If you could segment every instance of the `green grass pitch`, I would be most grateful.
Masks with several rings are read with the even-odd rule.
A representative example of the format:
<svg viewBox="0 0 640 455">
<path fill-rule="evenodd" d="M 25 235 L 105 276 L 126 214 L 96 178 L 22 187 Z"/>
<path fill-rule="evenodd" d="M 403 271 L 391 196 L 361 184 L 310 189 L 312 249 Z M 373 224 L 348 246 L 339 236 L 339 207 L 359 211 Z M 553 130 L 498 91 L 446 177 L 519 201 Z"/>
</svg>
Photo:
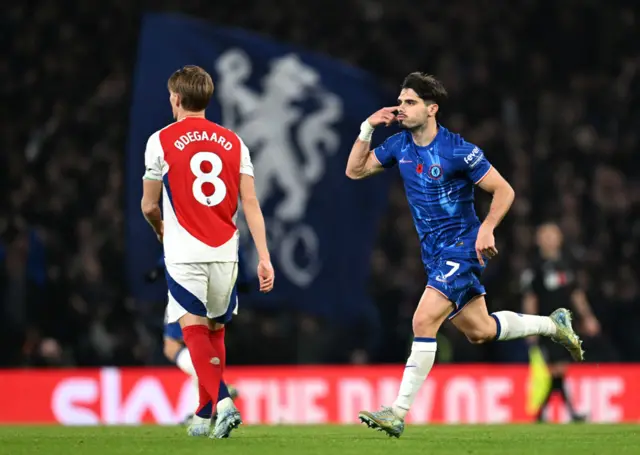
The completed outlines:
<svg viewBox="0 0 640 455">
<path fill-rule="evenodd" d="M 409 426 L 400 439 L 391 438 L 362 426 L 244 426 L 235 431 L 229 440 L 210 440 L 206 438 L 188 438 L 183 427 L 144 426 L 140 427 L 69 427 L 47 426 L 0 426 L 0 454 L 5 455 L 126 455 L 188 455 L 201 454 L 248 455 L 309 455 L 318 454 L 341 455 L 359 454 L 370 455 L 451 455 L 455 454 L 520 455 L 548 454 L 571 455 L 615 455 L 640 454 L 640 426 L 630 425 L 577 425 L 416 426 Z"/>
</svg>

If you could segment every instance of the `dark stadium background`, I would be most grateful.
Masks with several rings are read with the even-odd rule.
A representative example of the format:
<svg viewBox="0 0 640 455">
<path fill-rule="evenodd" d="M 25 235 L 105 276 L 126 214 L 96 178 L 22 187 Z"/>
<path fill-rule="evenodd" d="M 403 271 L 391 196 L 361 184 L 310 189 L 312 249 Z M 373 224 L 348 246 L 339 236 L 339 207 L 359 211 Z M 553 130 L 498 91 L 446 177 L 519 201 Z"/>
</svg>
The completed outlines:
<svg viewBox="0 0 640 455">
<path fill-rule="evenodd" d="M 640 226 L 639 136 L 640 126 L 640 51 L 639 16 L 633 1 L 578 1 L 548 2 L 531 0 L 437 1 L 428 2 L 367 0 L 247 1 L 142 1 L 76 2 L 68 0 L 28 0 L 5 4 L 1 20 L 3 57 L 0 63 L 3 147 L 0 164 L 0 367 L 166 365 L 161 348 L 162 302 L 144 306 L 129 296 L 124 277 L 124 163 L 132 80 L 140 18 L 144 11 L 178 11 L 226 26 L 239 27 L 330 56 L 371 72 L 393 92 L 406 74 L 417 69 L 433 73 L 443 80 L 452 94 L 440 121 L 490 153 L 491 160 L 516 189 L 516 203 L 497 232 L 499 255 L 486 273 L 490 309 L 521 309 L 520 278 L 534 251 L 533 228 L 543 219 L 558 221 L 580 266 L 579 279 L 604 329 L 598 340 L 587 340 L 593 361 L 640 362 L 640 288 L 638 282 Z M 228 331 L 231 364 L 396 363 L 404 362 L 410 337 L 412 312 L 425 283 L 415 235 L 400 183 L 396 178 L 371 256 L 371 293 L 380 312 L 379 328 L 373 335 L 367 325 L 338 329 L 329 321 L 289 311 L 247 309 Z M 447 325 L 440 340 L 439 362 L 527 362 L 525 345 L 518 343 L 474 347 Z M 488 199 L 480 196 L 479 213 L 486 211 Z"/>
</svg>

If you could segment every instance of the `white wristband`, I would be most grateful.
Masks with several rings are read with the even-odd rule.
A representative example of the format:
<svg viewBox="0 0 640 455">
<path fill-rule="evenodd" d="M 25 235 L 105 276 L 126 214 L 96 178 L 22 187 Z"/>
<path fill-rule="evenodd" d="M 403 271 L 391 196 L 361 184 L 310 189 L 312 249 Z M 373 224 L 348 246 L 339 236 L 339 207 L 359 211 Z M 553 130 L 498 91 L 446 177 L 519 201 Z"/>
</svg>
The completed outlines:
<svg viewBox="0 0 640 455">
<path fill-rule="evenodd" d="M 361 141 L 370 142 L 375 128 L 367 121 L 369 120 L 365 120 L 361 125 L 360 129 L 360 133 L 358 137 Z"/>
</svg>

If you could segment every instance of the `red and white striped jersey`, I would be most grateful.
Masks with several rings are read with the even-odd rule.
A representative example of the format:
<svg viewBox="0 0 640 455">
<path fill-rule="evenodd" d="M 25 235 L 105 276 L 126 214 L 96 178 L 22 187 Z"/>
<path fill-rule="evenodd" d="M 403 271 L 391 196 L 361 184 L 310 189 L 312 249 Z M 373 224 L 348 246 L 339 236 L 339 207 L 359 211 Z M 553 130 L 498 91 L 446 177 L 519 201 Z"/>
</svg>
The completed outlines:
<svg viewBox="0 0 640 455">
<path fill-rule="evenodd" d="M 166 127 L 150 136 L 145 153 L 146 172 L 144 178 L 163 181 L 164 254 L 166 263 L 192 263 L 237 261 L 239 234 L 235 223 L 238 205 L 240 173 L 253 176 L 253 169 L 248 148 L 234 132 L 201 117 L 188 117 Z"/>
</svg>

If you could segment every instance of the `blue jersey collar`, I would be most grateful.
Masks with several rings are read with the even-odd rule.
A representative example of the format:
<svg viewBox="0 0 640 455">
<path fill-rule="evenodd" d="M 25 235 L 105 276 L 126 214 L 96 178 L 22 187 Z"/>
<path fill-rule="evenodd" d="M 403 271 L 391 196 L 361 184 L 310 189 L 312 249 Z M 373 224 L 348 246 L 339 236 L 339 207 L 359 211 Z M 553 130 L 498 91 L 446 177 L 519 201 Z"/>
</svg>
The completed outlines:
<svg viewBox="0 0 640 455">
<path fill-rule="evenodd" d="M 405 131 L 412 146 L 418 148 L 426 148 L 432 146 L 438 142 L 444 133 L 445 128 L 439 123 L 437 123 L 438 130 L 437 131 L 436 135 L 430 143 L 426 145 L 422 146 L 418 145 L 414 142 L 413 137 L 409 131 L 405 129 Z"/>
</svg>

